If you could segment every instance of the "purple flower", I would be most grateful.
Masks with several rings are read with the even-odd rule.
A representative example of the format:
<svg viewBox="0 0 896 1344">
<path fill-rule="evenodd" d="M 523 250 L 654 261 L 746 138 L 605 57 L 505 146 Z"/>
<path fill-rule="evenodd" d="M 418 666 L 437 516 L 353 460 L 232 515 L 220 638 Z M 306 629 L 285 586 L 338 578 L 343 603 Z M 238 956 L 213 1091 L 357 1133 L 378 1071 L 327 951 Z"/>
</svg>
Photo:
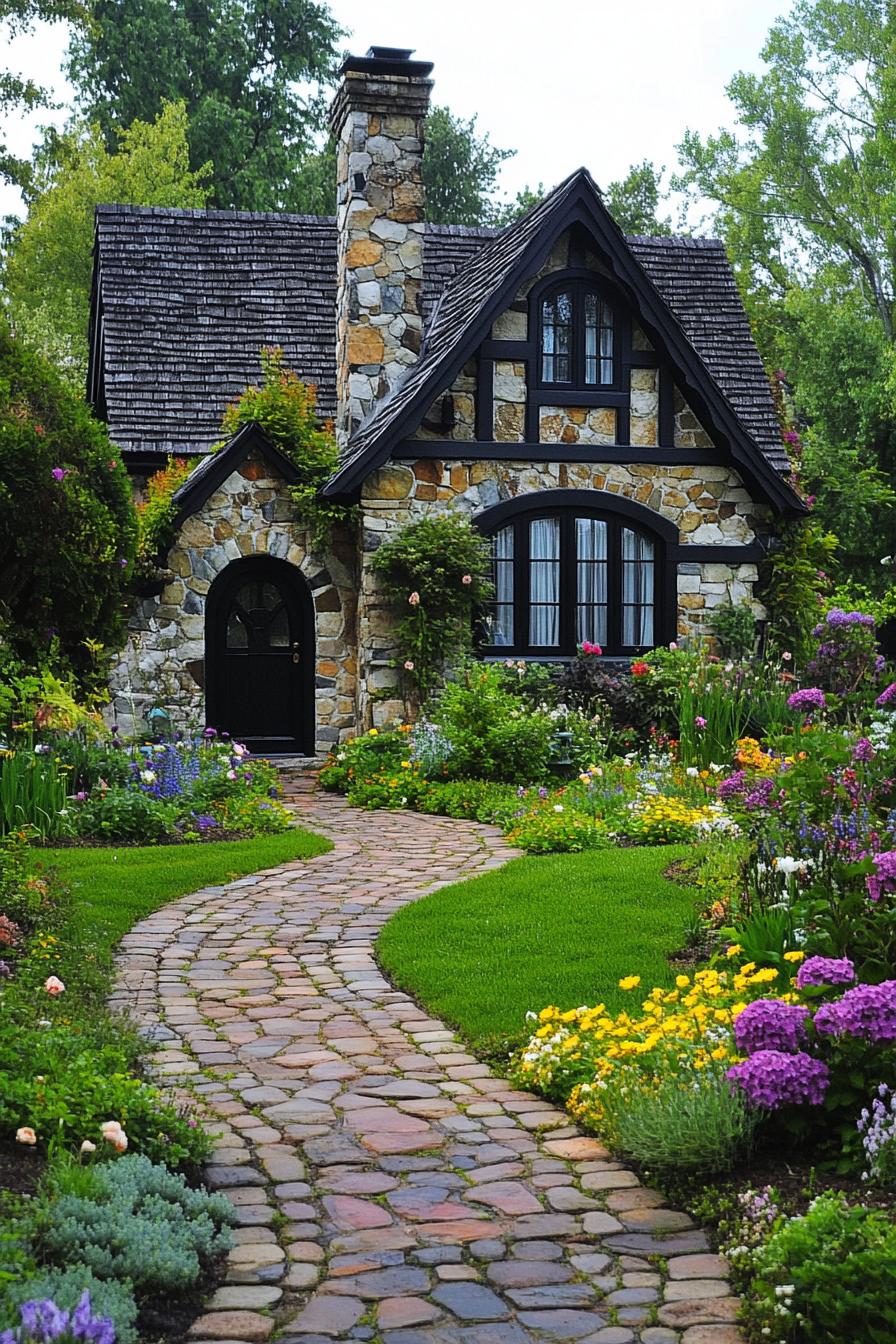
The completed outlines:
<svg viewBox="0 0 896 1344">
<path fill-rule="evenodd" d="M 728 1070 L 726 1077 L 741 1088 L 747 1101 L 751 1106 L 774 1110 L 786 1105 L 809 1104 L 818 1105 L 823 1102 L 829 1083 L 829 1070 L 824 1063 L 802 1052 L 794 1054 L 773 1050 L 762 1050 Z"/>
<path fill-rule="evenodd" d="M 816 1012 L 814 1021 L 816 1030 L 822 1034 L 839 1036 L 844 1034 L 876 1044 L 888 1044 L 896 1041 L 896 980 L 889 980 L 878 985 L 860 984 L 847 991 L 839 1001 L 821 1006 Z"/>
<path fill-rule="evenodd" d="M 213 728 L 209 727 L 204 730 L 203 736 L 208 739 L 213 738 L 217 736 L 217 731 Z"/>
<path fill-rule="evenodd" d="M 856 611 L 846 612 L 834 607 L 826 616 L 827 625 L 834 628 L 840 628 L 852 625 L 875 626 L 875 621 L 873 616 Z M 824 627 L 818 627 L 819 631 Z"/>
<path fill-rule="evenodd" d="M 695 726 L 699 729 L 705 728 L 707 724 L 707 720 L 703 716 L 697 715 L 694 720 Z"/>
<path fill-rule="evenodd" d="M 887 686 L 881 694 L 877 698 L 875 702 L 877 706 L 882 707 L 888 705 L 896 696 L 896 681 Z"/>
<path fill-rule="evenodd" d="M 58 482 L 62 482 L 69 473 L 67 469 L 57 467 L 52 469 L 51 474 L 54 479 Z"/>
<path fill-rule="evenodd" d="M 826 705 L 824 692 L 819 688 L 807 688 L 795 692 L 788 697 L 787 703 L 788 707 L 796 711 L 805 712 L 810 712 L 814 709 L 824 709 Z"/>
<path fill-rule="evenodd" d="M 772 803 L 772 796 L 776 788 L 774 780 L 766 777 L 757 780 L 751 790 L 745 794 L 743 805 L 746 810 L 751 812 L 760 810 L 770 807 Z"/>
<path fill-rule="evenodd" d="M 813 956 L 804 961 L 799 968 L 796 979 L 797 988 L 804 988 L 808 986 L 825 986 L 851 984 L 856 980 L 855 965 L 847 958 L 830 958 L 819 956 Z"/>
<path fill-rule="evenodd" d="M 876 754 L 872 742 L 867 738 L 863 737 L 858 740 L 853 749 L 852 754 L 852 758 L 853 762 L 869 762 L 874 759 Z"/>
<path fill-rule="evenodd" d="M 734 1026 L 735 1041 L 738 1051 L 750 1055 L 763 1051 L 771 1051 L 797 1054 L 806 1040 L 805 1024 L 809 1014 L 808 1008 L 798 1005 L 787 1004 L 779 1000 L 760 999 L 749 1003 L 736 1020 Z"/>
<path fill-rule="evenodd" d="M 747 784 L 746 771 L 739 770 L 720 783 L 717 790 L 719 800 L 728 800 L 734 797 L 745 793 Z"/>
<path fill-rule="evenodd" d="M 866 876 L 866 885 L 871 901 L 878 902 L 883 894 L 893 890 L 896 885 L 896 851 L 890 850 L 881 852 L 872 856 L 875 868 L 875 872 Z"/>
</svg>

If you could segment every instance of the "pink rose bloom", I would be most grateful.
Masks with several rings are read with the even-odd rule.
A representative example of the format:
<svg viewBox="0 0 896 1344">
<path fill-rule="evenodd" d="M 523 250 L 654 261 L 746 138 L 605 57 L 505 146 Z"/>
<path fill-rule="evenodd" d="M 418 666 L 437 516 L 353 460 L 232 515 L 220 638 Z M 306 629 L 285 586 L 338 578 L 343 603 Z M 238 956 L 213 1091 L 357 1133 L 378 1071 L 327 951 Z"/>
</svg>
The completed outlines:
<svg viewBox="0 0 896 1344">
<path fill-rule="evenodd" d="M 45 982 L 44 987 L 46 992 L 53 997 L 57 997 L 65 991 L 65 986 L 63 982 L 55 976 L 50 976 Z"/>
<path fill-rule="evenodd" d="M 408 598 L 408 603 L 413 606 L 419 605 L 420 601 L 420 596 L 417 591 L 413 591 Z"/>
<path fill-rule="evenodd" d="M 464 585 L 468 586 L 472 584 L 472 576 L 469 574 L 464 574 L 461 581 Z"/>
<path fill-rule="evenodd" d="M 37 1137 L 35 1131 L 29 1127 L 19 1127 L 16 1132 L 16 1142 L 31 1146 L 35 1145 L 37 1141 Z"/>
<path fill-rule="evenodd" d="M 413 671 L 415 665 L 413 661 L 407 660 L 404 664 L 404 669 L 408 671 Z"/>
</svg>

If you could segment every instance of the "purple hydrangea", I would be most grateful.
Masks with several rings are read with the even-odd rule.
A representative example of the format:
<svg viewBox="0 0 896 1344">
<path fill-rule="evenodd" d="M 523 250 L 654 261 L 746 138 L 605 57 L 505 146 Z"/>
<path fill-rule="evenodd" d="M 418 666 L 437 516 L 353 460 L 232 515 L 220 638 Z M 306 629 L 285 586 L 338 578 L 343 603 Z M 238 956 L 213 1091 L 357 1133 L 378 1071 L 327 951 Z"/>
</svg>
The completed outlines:
<svg viewBox="0 0 896 1344">
<path fill-rule="evenodd" d="M 876 753 L 872 743 L 868 738 L 862 737 L 856 743 L 852 752 L 852 761 L 858 763 L 864 763 L 872 761 L 875 757 Z"/>
<path fill-rule="evenodd" d="M 861 984 L 847 991 L 839 1001 L 821 1006 L 816 1012 L 814 1021 L 816 1030 L 825 1035 L 847 1035 L 876 1044 L 888 1044 L 896 1041 L 896 980 L 890 980 L 877 985 Z"/>
<path fill-rule="evenodd" d="M 796 979 L 797 988 L 804 988 L 808 986 L 826 986 L 851 984 L 857 979 L 854 964 L 847 958 L 830 958 L 819 956 L 814 956 L 806 959 L 799 968 Z"/>
<path fill-rule="evenodd" d="M 883 894 L 892 890 L 896 884 L 896 851 L 883 851 L 872 856 L 876 871 L 866 876 L 866 887 L 871 900 L 875 902 L 879 901 Z"/>
<path fill-rule="evenodd" d="M 742 1090 L 749 1105 L 775 1111 L 785 1105 L 811 1104 L 816 1105 L 822 1104 L 829 1085 L 829 1070 L 823 1061 L 817 1060 L 803 1052 L 793 1054 L 775 1050 L 761 1050 L 729 1069 L 726 1076 Z"/>
<path fill-rule="evenodd" d="M 771 999 L 760 999 L 749 1003 L 736 1019 L 734 1026 L 735 1041 L 738 1051 L 750 1055 L 763 1051 L 771 1051 L 795 1054 L 799 1052 L 806 1039 L 806 1021 L 809 1015 L 808 1008 Z"/>
<path fill-rule="evenodd" d="M 877 698 L 875 702 L 877 706 L 883 707 L 889 704 L 896 696 L 896 681 L 887 686 L 881 694 Z"/>
<path fill-rule="evenodd" d="M 875 621 L 873 616 L 856 611 L 845 612 L 841 609 L 835 608 L 828 612 L 825 620 L 828 627 L 839 628 L 858 625 L 867 626 L 874 626 Z M 816 636 L 824 632 L 824 622 L 815 628 Z"/>
<path fill-rule="evenodd" d="M 820 688 L 814 687 L 799 690 L 791 694 L 787 700 L 788 707 L 793 710 L 808 713 L 815 709 L 825 709 L 826 701 L 824 693 Z"/>
</svg>

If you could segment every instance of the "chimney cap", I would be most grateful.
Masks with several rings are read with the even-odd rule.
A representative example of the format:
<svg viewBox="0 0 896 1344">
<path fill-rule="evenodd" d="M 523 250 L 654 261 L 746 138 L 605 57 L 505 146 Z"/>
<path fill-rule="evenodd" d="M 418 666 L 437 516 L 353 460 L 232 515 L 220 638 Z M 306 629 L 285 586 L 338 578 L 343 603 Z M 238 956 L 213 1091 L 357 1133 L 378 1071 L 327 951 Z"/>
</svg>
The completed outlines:
<svg viewBox="0 0 896 1344">
<path fill-rule="evenodd" d="M 427 78 L 433 69 L 433 62 L 417 61 L 410 60 L 414 49 L 409 49 L 377 45 L 372 45 L 364 56 L 347 56 L 343 62 L 340 73 L 344 74 L 348 71 L 378 75 L 402 76 L 408 78 Z"/>
</svg>

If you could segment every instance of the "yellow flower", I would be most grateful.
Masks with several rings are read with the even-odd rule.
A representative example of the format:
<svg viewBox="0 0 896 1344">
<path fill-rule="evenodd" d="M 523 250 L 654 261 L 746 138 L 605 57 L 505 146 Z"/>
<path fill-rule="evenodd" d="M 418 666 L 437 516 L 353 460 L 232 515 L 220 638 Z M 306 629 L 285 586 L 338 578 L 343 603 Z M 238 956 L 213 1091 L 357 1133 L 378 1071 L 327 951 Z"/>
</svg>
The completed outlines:
<svg viewBox="0 0 896 1344">
<path fill-rule="evenodd" d="M 784 960 L 789 962 L 796 963 L 801 962 L 805 957 L 805 953 L 802 951 L 792 951 L 784 954 Z"/>
<path fill-rule="evenodd" d="M 727 958 L 731 958 L 739 954 L 743 951 L 742 945 L 736 943 L 728 946 L 726 949 L 725 954 Z"/>
<path fill-rule="evenodd" d="M 675 981 L 677 988 L 682 989 L 688 987 L 690 984 L 690 980 L 688 976 L 682 974 L 677 976 Z"/>
<path fill-rule="evenodd" d="M 622 978 L 618 983 L 619 987 L 624 990 L 630 990 L 639 986 L 641 982 L 641 977 L 636 975 L 632 975 Z"/>
</svg>

